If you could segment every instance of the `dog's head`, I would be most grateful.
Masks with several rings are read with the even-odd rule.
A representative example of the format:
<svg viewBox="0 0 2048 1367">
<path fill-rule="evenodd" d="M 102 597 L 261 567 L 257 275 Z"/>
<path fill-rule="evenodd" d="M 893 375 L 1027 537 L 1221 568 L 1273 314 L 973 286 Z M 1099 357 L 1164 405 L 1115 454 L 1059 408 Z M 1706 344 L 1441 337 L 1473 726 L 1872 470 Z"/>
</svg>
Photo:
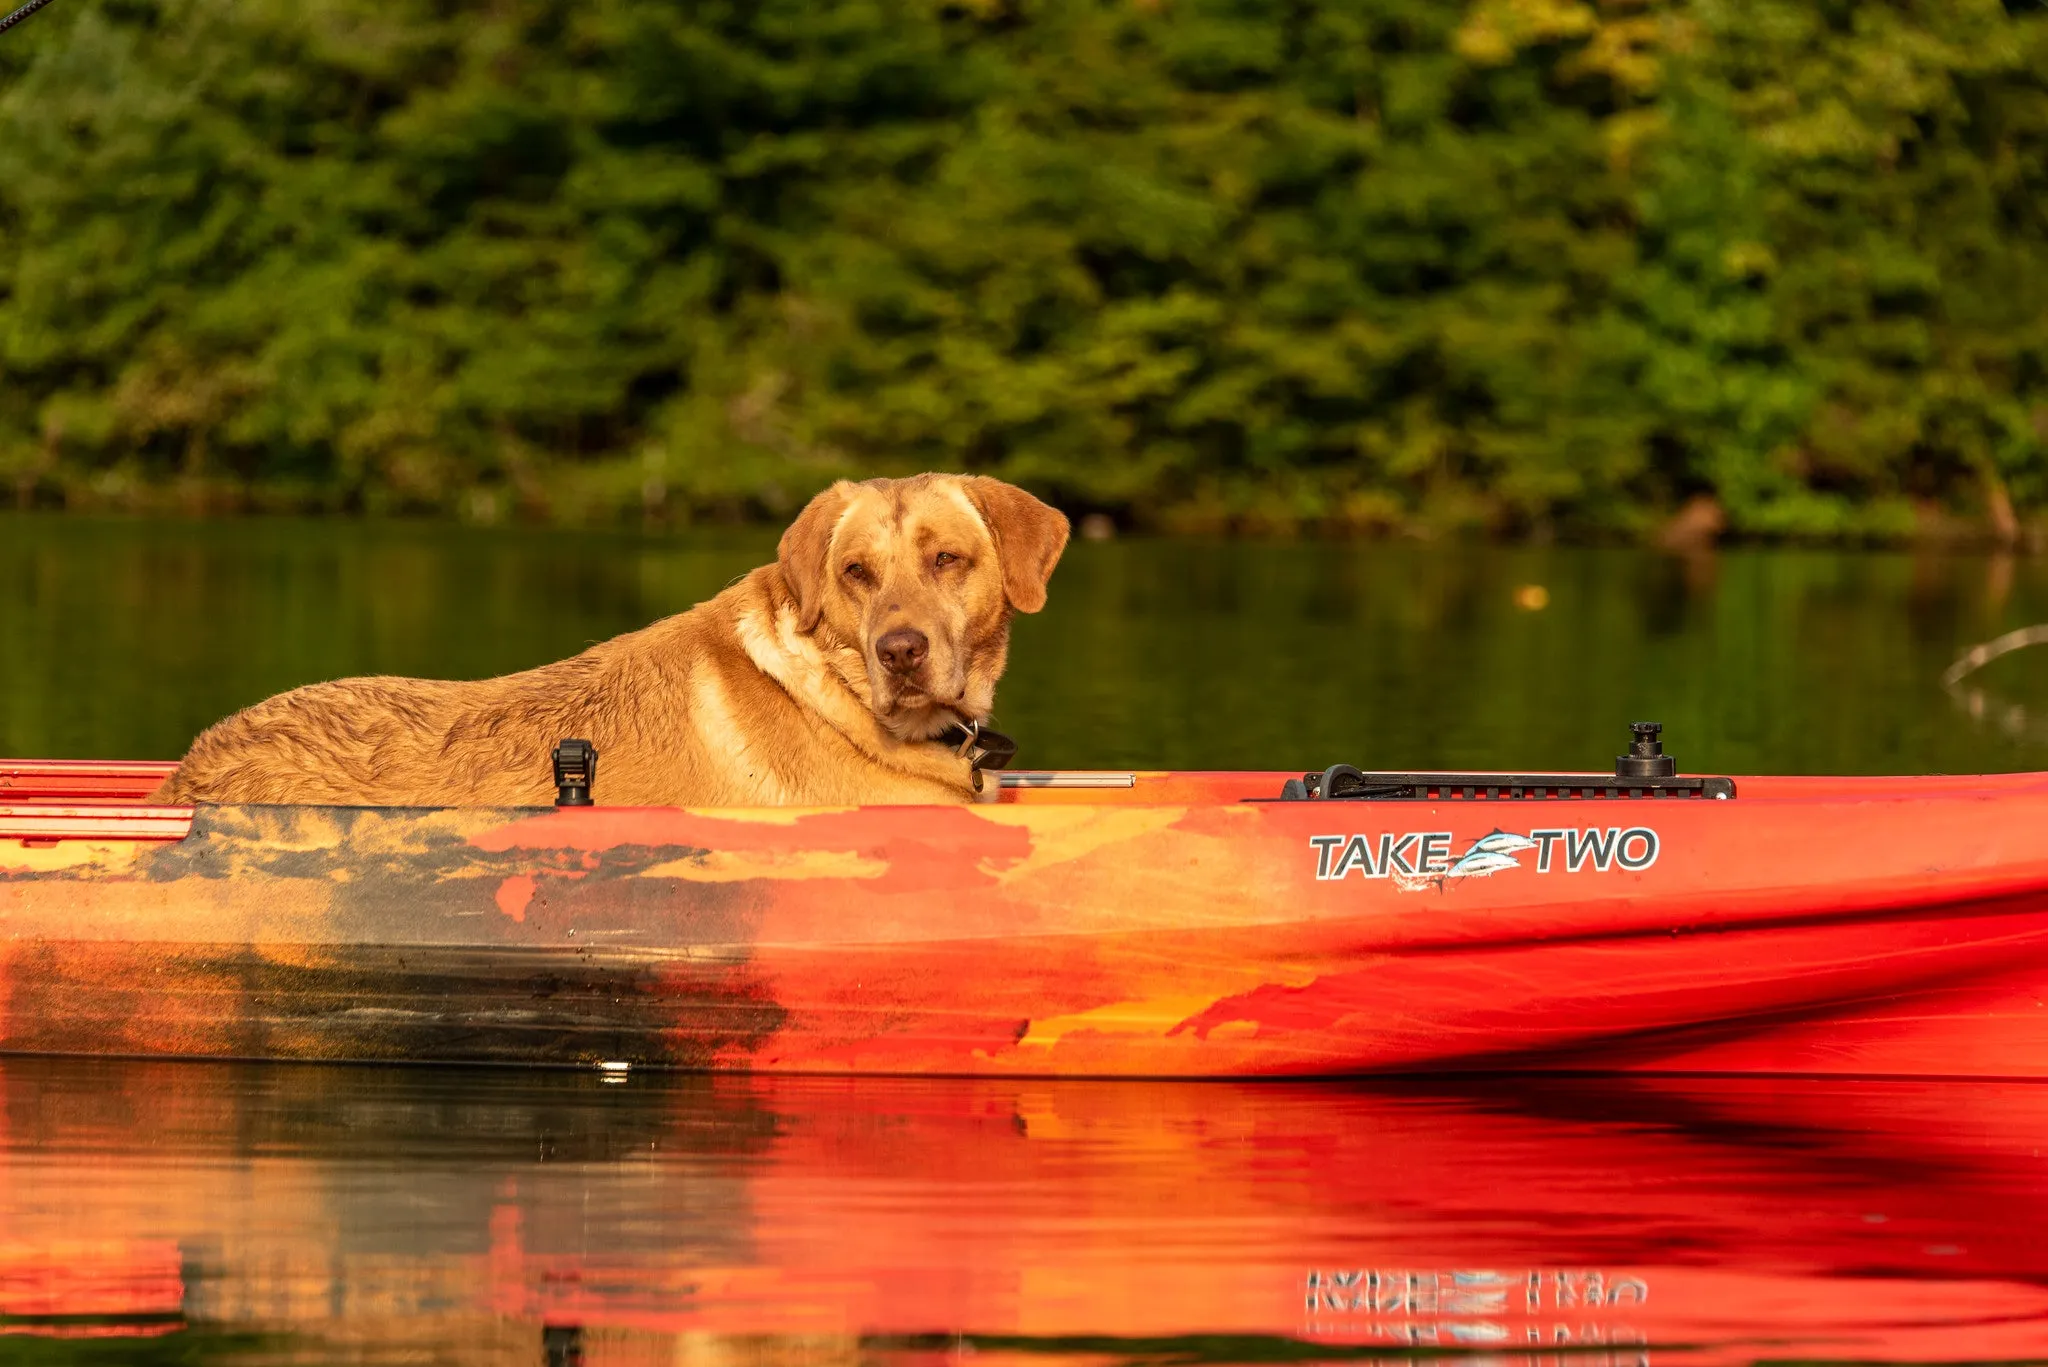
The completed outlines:
<svg viewBox="0 0 2048 1367">
<path fill-rule="evenodd" d="M 861 653 L 870 707 L 892 732 L 907 739 L 929 737 L 958 720 L 982 720 L 992 708 L 995 684 L 1005 667 L 1011 614 L 1042 609 L 1048 581 L 1069 537 L 1065 516 L 1014 485 L 983 477 L 927 474 L 908 479 L 837 483 L 814 498 L 780 539 L 779 569 L 796 603 L 799 628 Z"/>
</svg>

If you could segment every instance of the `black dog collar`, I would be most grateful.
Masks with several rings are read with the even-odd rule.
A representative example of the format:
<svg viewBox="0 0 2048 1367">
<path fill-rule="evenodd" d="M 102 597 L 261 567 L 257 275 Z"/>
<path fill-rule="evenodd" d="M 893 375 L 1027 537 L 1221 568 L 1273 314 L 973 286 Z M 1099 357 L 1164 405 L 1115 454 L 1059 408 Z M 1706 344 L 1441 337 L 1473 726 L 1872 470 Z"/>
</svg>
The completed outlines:
<svg viewBox="0 0 2048 1367">
<path fill-rule="evenodd" d="M 956 723 L 933 737 L 935 741 L 955 749 L 956 753 L 968 758 L 974 770 L 999 770 L 1007 766 L 1017 753 L 1017 744 L 1011 737 L 984 727 L 978 723 Z"/>
</svg>

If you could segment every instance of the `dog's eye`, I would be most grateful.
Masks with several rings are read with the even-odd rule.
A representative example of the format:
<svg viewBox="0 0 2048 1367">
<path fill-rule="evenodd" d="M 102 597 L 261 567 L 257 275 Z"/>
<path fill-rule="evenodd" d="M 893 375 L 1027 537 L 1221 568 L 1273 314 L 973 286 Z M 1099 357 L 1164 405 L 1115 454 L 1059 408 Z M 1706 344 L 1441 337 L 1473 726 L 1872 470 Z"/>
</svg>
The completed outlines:
<svg viewBox="0 0 2048 1367">
<path fill-rule="evenodd" d="M 850 562 L 845 568 L 845 575 L 857 582 L 865 582 L 868 577 L 868 573 L 864 565 L 859 562 Z"/>
<path fill-rule="evenodd" d="M 942 568 L 957 561 L 961 558 L 954 553 L 942 551 L 935 556 L 935 566 Z"/>
</svg>

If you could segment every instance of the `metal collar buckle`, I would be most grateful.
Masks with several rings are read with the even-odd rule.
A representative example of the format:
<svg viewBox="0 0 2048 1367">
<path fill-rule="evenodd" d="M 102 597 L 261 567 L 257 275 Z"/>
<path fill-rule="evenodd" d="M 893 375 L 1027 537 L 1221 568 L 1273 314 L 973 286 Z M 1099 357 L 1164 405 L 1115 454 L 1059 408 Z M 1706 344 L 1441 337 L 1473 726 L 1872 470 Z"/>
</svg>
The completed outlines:
<svg viewBox="0 0 2048 1367">
<path fill-rule="evenodd" d="M 934 738 L 953 747 L 956 754 L 969 760 L 971 768 L 978 772 L 985 769 L 1003 769 L 1017 754 L 1017 744 L 1011 737 L 987 728 L 978 722 L 956 723 Z"/>
</svg>

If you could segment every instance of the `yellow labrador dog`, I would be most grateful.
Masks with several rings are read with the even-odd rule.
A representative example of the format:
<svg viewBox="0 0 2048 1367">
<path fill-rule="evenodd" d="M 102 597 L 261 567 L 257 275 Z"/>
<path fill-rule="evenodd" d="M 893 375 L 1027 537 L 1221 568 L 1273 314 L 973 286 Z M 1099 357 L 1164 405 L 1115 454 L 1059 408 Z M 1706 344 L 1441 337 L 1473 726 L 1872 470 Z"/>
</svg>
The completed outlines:
<svg viewBox="0 0 2048 1367">
<path fill-rule="evenodd" d="M 399 806 L 546 805 L 555 799 L 549 755 L 561 738 L 588 738 L 602 757 L 595 798 L 604 805 L 745 805 L 968 802 L 978 786 L 968 759 L 938 735 L 987 718 L 1006 659 L 1012 613 L 1039 611 L 1069 534 L 1065 516 L 1018 488 L 990 478 L 930 475 L 835 485 L 814 498 L 780 539 L 778 558 L 699 606 L 556 663 L 496 679 L 461 683 L 372 676 L 305 686 L 253 705 L 203 732 L 152 800 L 168 803 L 288 803 Z"/>
</svg>

